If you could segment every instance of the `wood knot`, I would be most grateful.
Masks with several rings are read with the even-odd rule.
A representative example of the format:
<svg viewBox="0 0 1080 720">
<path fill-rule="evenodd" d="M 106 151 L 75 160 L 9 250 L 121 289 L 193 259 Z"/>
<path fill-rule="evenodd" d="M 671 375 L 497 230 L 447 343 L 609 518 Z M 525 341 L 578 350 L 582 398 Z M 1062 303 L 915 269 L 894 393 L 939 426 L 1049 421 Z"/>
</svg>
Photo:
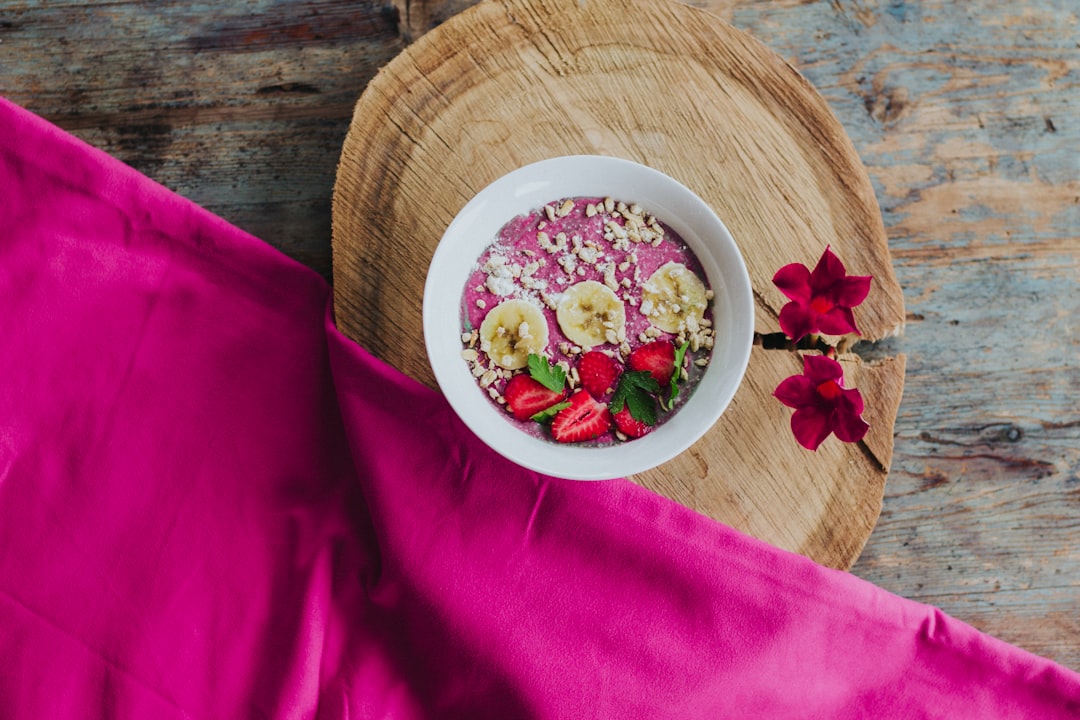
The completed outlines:
<svg viewBox="0 0 1080 720">
<path fill-rule="evenodd" d="M 876 92 L 864 96 L 864 104 L 869 115 L 883 125 L 892 125 L 908 114 L 911 104 L 908 90 L 904 87 L 891 88 L 885 87 Z"/>
</svg>

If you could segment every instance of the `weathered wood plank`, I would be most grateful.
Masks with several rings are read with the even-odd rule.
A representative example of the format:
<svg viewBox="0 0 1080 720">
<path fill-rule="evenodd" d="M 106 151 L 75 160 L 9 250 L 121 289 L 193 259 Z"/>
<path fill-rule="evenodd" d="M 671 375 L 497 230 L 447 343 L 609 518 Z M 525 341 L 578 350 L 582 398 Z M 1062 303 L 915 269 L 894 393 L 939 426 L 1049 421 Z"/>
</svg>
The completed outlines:
<svg viewBox="0 0 1080 720">
<path fill-rule="evenodd" d="M 909 314 L 905 337 L 887 344 L 908 354 L 908 373 L 883 513 L 855 572 L 902 595 L 933 603 L 993 634 L 1074 667 L 1080 666 L 1080 464 L 1080 348 L 1074 319 L 1080 307 L 1080 129 L 1074 121 L 1080 57 L 1075 40 L 1078 7 L 1072 2 L 960 3 L 926 2 L 767 3 L 738 3 L 733 19 L 792 60 L 823 92 L 849 132 L 877 188 Z"/>
<path fill-rule="evenodd" d="M 210 6 L 170 0 L 163 2 L 0 3 L 0 94 L 48 119 L 269 242 L 328 277 L 330 272 L 330 195 L 337 160 L 355 99 L 376 71 L 402 48 L 394 10 L 380 2 L 278 2 L 267 0 Z"/>
</svg>

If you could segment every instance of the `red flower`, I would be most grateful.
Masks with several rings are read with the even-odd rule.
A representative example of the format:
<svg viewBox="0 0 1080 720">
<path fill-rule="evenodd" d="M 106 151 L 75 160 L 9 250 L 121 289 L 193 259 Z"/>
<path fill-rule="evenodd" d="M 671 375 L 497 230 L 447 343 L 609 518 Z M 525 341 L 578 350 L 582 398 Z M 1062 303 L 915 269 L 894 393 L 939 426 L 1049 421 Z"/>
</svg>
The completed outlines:
<svg viewBox="0 0 1080 720">
<path fill-rule="evenodd" d="M 784 333 L 796 343 L 808 334 L 819 332 L 830 335 L 859 334 L 851 309 L 861 303 L 869 292 L 871 276 L 848 276 L 844 266 L 837 256 L 827 247 L 812 273 L 801 263 L 795 263 L 784 266 L 774 275 L 773 282 L 791 301 L 783 307 L 779 316 L 779 324 Z"/>
<path fill-rule="evenodd" d="M 843 384 L 843 369 L 839 363 L 829 357 L 809 355 L 804 357 L 804 374 L 788 377 L 774 390 L 774 396 L 787 406 L 796 409 L 791 419 L 791 428 L 798 442 L 807 449 L 814 450 L 833 432 L 843 442 L 857 442 L 863 438 L 869 426 L 861 417 L 864 407 L 863 399 L 857 389 L 844 389 Z"/>
</svg>

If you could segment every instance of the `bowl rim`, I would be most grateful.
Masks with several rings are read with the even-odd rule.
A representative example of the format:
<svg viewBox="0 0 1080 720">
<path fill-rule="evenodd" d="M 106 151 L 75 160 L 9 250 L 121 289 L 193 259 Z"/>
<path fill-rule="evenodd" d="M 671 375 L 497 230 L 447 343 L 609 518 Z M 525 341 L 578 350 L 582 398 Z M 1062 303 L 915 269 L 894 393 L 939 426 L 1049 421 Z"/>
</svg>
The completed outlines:
<svg viewBox="0 0 1080 720">
<path fill-rule="evenodd" d="M 562 155 L 527 164 L 500 176 L 473 196 L 448 225 L 433 253 L 425 281 L 422 312 L 425 347 L 436 381 L 457 417 L 490 448 L 517 464 L 545 475 L 575 480 L 599 480 L 623 477 L 649 470 L 679 455 L 700 439 L 726 410 L 746 373 L 753 341 L 754 302 L 749 273 L 734 238 L 712 208 L 688 187 L 663 172 L 634 161 L 603 155 Z M 559 198 L 587 196 L 613 198 L 637 203 L 677 232 L 696 255 L 717 298 L 713 317 L 723 335 L 698 386 L 679 411 L 651 433 L 632 441 L 597 447 L 564 445 L 532 436 L 518 428 L 479 389 L 461 354 L 461 293 L 477 259 L 509 220 Z M 717 309 L 722 299 L 725 311 L 721 321 Z"/>
</svg>

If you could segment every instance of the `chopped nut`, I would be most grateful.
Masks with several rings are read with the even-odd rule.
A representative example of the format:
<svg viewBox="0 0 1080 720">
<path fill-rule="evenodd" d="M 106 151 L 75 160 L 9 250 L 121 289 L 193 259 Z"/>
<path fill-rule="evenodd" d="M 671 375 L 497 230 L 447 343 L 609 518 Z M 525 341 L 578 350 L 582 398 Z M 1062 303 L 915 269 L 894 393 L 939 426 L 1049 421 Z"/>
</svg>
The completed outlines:
<svg viewBox="0 0 1080 720">
<path fill-rule="evenodd" d="M 478 359 L 478 352 L 474 349 L 466 349 L 461 352 L 461 358 L 469 362 L 472 362 Z"/>
<path fill-rule="evenodd" d="M 550 205 L 545 205 L 543 209 L 545 214 L 549 221 L 554 221 L 556 216 L 555 208 Z"/>
<path fill-rule="evenodd" d="M 704 358 L 699 358 L 694 361 L 694 364 L 699 367 L 706 367 L 709 363 L 708 359 L 703 357 Z"/>
<path fill-rule="evenodd" d="M 472 332 L 463 332 L 461 335 L 461 341 L 466 344 L 469 343 L 472 338 Z"/>
<path fill-rule="evenodd" d="M 604 336 L 606 341 L 611 344 L 618 344 L 618 340 L 615 331 L 611 329 L 607 329 Z"/>
<path fill-rule="evenodd" d="M 496 373 L 492 370 L 487 370 L 480 378 L 480 383 L 482 387 L 487 387 L 491 385 L 497 378 Z"/>
<path fill-rule="evenodd" d="M 486 307 L 486 302 L 482 299 L 477 299 L 476 302 L 476 306 L 481 309 L 487 308 Z"/>
<path fill-rule="evenodd" d="M 566 199 L 561 205 L 558 209 L 556 214 L 560 217 L 564 217 L 570 213 L 574 207 L 574 203 L 572 199 Z"/>
<path fill-rule="evenodd" d="M 595 264 L 599 254 L 594 248 L 588 247 L 581 247 L 574 249 L 583 262 L 590 264 Z"/>
<path fill-rule="evenodd" d="M 591 203 L 586 205 L 585 215 L 588 217 L 594 217 L 597 213 L 597 209 L 595 205 Z"/>
</svg>

